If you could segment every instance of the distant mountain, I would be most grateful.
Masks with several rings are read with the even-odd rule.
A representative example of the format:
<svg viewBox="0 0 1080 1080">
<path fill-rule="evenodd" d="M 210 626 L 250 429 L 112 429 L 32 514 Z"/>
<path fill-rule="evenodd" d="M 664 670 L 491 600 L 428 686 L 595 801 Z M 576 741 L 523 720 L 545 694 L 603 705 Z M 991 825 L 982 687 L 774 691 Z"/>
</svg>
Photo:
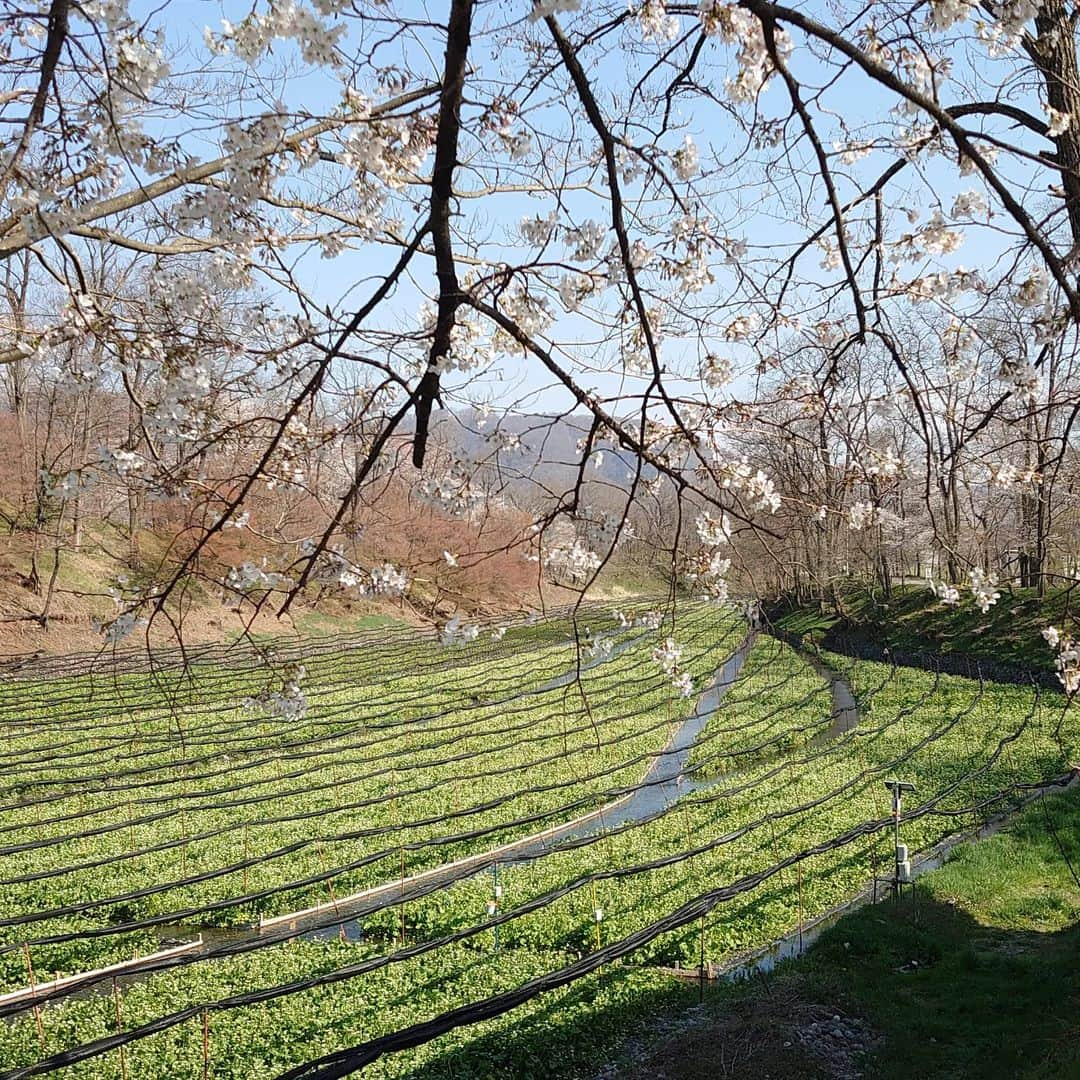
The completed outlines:
<svg viewBox="0 0 1080 1080">
<path fill-rule="evenodd" d="M 575 484 L 580 456 L 578 445 L 589 435 L 590 421 L 589 417 L 572 415 L 561 417 L 536 413 L 491 414 L 486 417 L 475 409 L 455 412 L 443 410 L 434 414 L 431 426 L 432 440 L 456 455 L 471 461 L 490 460 L 498 469 L 498 478 L 508 494 L 527 493 L 534 498 L 544 494 L 560 495 Z M 636 467 L 637 455 L 598 439 L 586 470 L 586 481 L 598 481 L 625 490 L 631 483 Z M 651 466 L 646 466 L 643 475 L 648 480 L 656 474 Z"/>
</svg>

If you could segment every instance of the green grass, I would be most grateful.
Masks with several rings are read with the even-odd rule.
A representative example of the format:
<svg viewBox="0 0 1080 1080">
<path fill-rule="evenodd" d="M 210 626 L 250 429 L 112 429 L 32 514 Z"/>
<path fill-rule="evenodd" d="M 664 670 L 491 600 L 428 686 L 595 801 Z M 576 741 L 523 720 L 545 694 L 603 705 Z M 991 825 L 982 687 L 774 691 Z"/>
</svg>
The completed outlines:
<svg viewBox="0 0 1080 1080">
<path fill-rule="evenodd" d="M 798 1040 L 796 1016 L 851 1017 L 873 1035 L 857 1056 L 865 1077 L 907 1076 L 938 1080 L 1038 1080 L 1080 1076 L 1080 887 L 1068 864 L 1080 871 L 1080 788 L 1026 808 L 1012 824 L 992 838 L 957 848 L 944 867 L 919 879 L 917 897 L 862 908 L 842 918 L 799 960 L 785 965 L 771 976 L 713 990 L 704 1015 L 683 1033 L 647 1049 L 642 1062 L 625 1063 L 618 1076 L 640 1078 L 660 1059 L 670 1080 L 686 1080 L 701 1075 L 696 1058 L 704 1044 L 719 1058 L 746 1045 L 749 1031 L 757 1034 L 753 1050 L 734 1074 L 753 1080 L 769 1075 L 829 1076 L 829 1070 Z"/>
<path fill-rule="evenodd" d="M 825 935 L 805 963 L 804 992 L 842 1001 L 849 1011 L 865 1016 L 884 1037 L 874 1061 L 900 1075 L 959 1078 L 1080 1076 L 1080 889 L 1047 824 L 1049 820 L 1073 866 L 1080 872 L 1080 790 L 1028 808 L 1013 826 L 987 841 L 962 847 L 942 869 L 921 879 L 916 905 L 869 907 L 846 918 Z"/>
<path fill-rule="evenodd" d="M 311 638 L 340 634 L 351 634 L 379 628 L 402 628 L 408 625 L 405 620 L 383 612 L 371 611 L 366 613 L 356 610 L 340 613 L 321 610 L 310 610 L 299 615 L 294 619 L 295 634 L 271 633 L 250 633 L 242 636 L 239 632 L 230 635 L 233 640 L 245 639 L 262 643 L 271 643 L 276 640 L 291 641 L 298 637 Z"/>
<path fill-rule="evenodd" d="M 1054 654 L 1040 635 L 1043 628 L 1050 624 L 1074 634 L 1080 633 L 1080 596 L 1067 590 L 1052 591 L 1041 601 L 1032 590 L 1001 587 L 1002 597 L 984 614 L 972 604 L 969 593 L 961 592 L 961 602 L 955 606 L 944 605 L 923 585 L 909 585 L 895 589 L 889 601 L 853 585 L 841 592 L 839 610 L 831 605 L 798 607 L 782 606 L 772 613 L 777 628 L 819 640 L 832 628 L 856 631 L 900 651 L 963 655 L 1043 671 L 1053 671 Z"/>
</svg>

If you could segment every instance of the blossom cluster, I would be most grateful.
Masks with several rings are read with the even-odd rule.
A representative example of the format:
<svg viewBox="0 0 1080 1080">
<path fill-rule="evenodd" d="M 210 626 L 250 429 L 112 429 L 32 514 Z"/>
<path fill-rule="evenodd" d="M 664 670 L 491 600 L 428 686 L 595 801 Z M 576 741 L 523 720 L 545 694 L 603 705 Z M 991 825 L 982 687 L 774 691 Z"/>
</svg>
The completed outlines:
<svg viewBox="0 0 1080 1080">
<path fill-rule="evenodd" d="M 944 604 L 948 606 L 954 606 L 958 604 L 960 599 L 959 589 L 952 585 L 943 582 L 937 583 L 931 580 L 929 584 L 932 593 Z"/>
<path fill-rule="evenodd" d="M 717 0 L 700 0 L 698 11 L 703 32 L 709 36 L 718 36 L 725 42 L 740 45 L 736 57 L 738 72 L 735 78 L 726 81 L 725 88 L 729 97 L 737 103 L 752 103 L 764 88 L 774 73 L 774 64 L 767 47 L 763 28 L 759 19 L 738 4 Z M 777 26 L 774 32 L 777 54 L 785 61 L 794 47 L 790 35 L 781 27 Z"/>
<path fill-rule="evenodd" d="M 693 680 L 689 672 L 680 670 L 679 664 L 682 654 L 682 647 L 671 637 L 667 637 L 663 643 L 655 648 L 652 653 L 652 658 L 669 678 L 682 697 L 689 697 L 693 691 Z"/>
<path fill-rule="evenodd" d="M 717 463 L 714 470 L 723 489 L 740 493 L 748 498 L 756 510 L 775 512 L 779 509 L 782 501 L 780 495 L 776 492 L 773 480 L 760 469 L 754 470 L 744 456 L 741 460 Z"/>
<path fill-rule="evenodd" d="M 612 654 L 615 642 L 613 636 L 597 635 L 591 639 L 587 649 L 588 655 L 593 659 L 600 661 L 608 659 Z"/>
<path fill-rule="evenodd" d="M 1028 361 L 1016 358 L 1004 358 L 999 366 L 997 373 L 998 379 L 1010 386 L 1013 391 L 1029 402 L 1036 402 L 1041 382 L 1039 371 Z"/>
<path fill-rule="evenodd" d="M 996 591 L 997 579 L 993 573 L 987 573 L 980 568 L 976 567 L 969 572 L 970 586 L 976 606 L 985 614 L 991 606 L 995 604 L 1001 595 L 999 591 Z"/>
<path fill-rule="evenodd" d="M 1008 461 L 988 465 L 989 481 L 992 486 L 1007 489 L 1016 484 L 1024 485 L 1041 483 L 1041 478 L 1038 472 L 1031 466 L 1018 466 Z"/>
<path fill-rule="evenodd" d="M 390 562 L 385 562 L 372 568 L 370 572 L 370 589 L 376 595 L 391 597 L 401 596 L 407 591 L 409 584 L 409 577 L 405 570 L 397 568 Z"/>
<path fill-rule="evenodd" d="M 247 63 L 255 65 L 270 49 L 275 39 L 290 39 L 296 42 L 306 63 L 316 66 L 336 66 L 339 62 L 337 47 L 345 31 L 344 23 L 331 27 L 313 11 L 290 0 L 272 0 L 265 12 L 253 11 L 236 25 L 224 19 L 220 33 L 215 34 L 208 30 L 203 36 L 210 50 L 222 54 L 231 51 Z M 323 0 L 322 6 L 332 9 L 333 5 Z"/>
<path fill-rule="evenodd" d="M 730 542 L 732 529 L 730 521 L 726 513 L 721 512 L 718 519 L 707 511 L 703 511 L 696 519 L 696 527 L 699 539 L 705 546 L 713 547 Z"/>
<path fill-rule="evenodd" d="M 537 21 L 562 12 L 572 12 L 580 9 L 580 0 L 534 0 L 529 16 L 529 21 Z"/>
<path fill-rule="evenodd" d="M 1041 633 L 1049 647 L 1057 651 L 1055 662 L 1059 680 L 1062 684 L 1067 694 L 1072 695 L 1080 692 L 1080 643 L 1069 634 L 1061 632 L 1053 626 L 1048 626 Z"/>
<path fill-rule="evenodd" d="M 421 501 L 453 517 L 470 518 L 488 501 L 488 494 L 471 476 L 464 461 L 459 460 L 452 463 L 448 469 L 440 475 L 427 475 L 420 480 L 415 491 Z"/>
<path fill-rule="evenodd" d="M 136 630 L 144 628 L 149 624 L 147 619 L 137 617 L 133 611 L 123 611 L 110 620 L 91 619 L 91 623 L 95 631 L 101 634 L 106 644 L 111 645 L 116 645 Z"/>
<path fill-rule="evenodd" d="M 587 577 L 601 565 L 601 557 L 576 537 L 571 543 L 556 545 L 547 551 L 544 558 L 544 565 L 550 571 L 564 576 L 573 581 L 579 581 Z"/>
<path fill-rule="evenodd" d="M 291 579 L 277 572 L 266 569 L 265 558 L 260 566 L 249 560 L 237 567 L 233 567 L 228 570 L 224 584 L 235 593 L 246 594 L 255 591 L 264 591 L 290 588 L 293 583 Z"/>
<path fill-rule="evenodd" d="M 985 614 L 1000 598 L 1001 594 L 996 588 L 998 582 L 996 576 L 977 567 L 969 572 L 969 585 L 975 605 Z M 944 582 L 940 583 L 929 580 L 928 584 L 931 591 L 946 606 L 956 606 L 960 601 L 961 595 L 959 587 Z"/>
<path fill-rule="evenodd" d="M 474 641 L 479 637 L 480 629 L 478 624 L 464 624 L 461 617 L 455 615 L 445 624 L 440 633 L 440 641 L 442 645 L 449 646 Z"/>
<path fill-rule="evenodd" d="M 882 510 L 871 502 L 860 501 L 853 504 L 848 511 L 848 526 L 853 532 L 858 532 L 882 522 Z"/>
<path fill-rule="evenodd" d="M 277 716 L 286 721 L 299 721 L 306 715 L 308 702 L 300 683 L 307 673 L 304 665 L 299 663 L 287 664 L 283 673 L 284 677 L 280 689 L 273 691 L 266 690 L 259 694 L 244 699 L 243 706 L 249 709 L 261 709 L 271 715 Z"/>
<path fill-rule="evenodd" d="M 711 389 L 721 389 L 731 382 L 734 377 L 734 367 L 731 360 L 710 353 L 705 358 L 701 371 L 701 377 L 706 386 Z"/>
<path fill-rule="evenodd" d="M 669 15 L 662 0 L 646 0 L 638 12 L 638 19 L 643 40 L 663 43 L 675 40 L 679 32 L 679 21 L 676 17 Z"/>
</svg>

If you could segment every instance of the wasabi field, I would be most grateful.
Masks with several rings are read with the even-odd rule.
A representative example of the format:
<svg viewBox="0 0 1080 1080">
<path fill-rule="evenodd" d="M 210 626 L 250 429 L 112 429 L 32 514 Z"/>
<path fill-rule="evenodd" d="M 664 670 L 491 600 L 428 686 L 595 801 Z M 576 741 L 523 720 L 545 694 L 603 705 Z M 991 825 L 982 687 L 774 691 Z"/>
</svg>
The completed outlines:
<svg viewBox="0 0 1080 1080">
<path fill-rule="evenodd" d="M 665 972 L 725 963 L 765 946 L 894 871 L 889 778 L 911 782 L 901 830 L 912 857 L 1069 779 L 1080 730 L 1061 693 L 802 650 L 756 629 L 733 610 L 699 602 L 680 605 L 676 624 L 657 602 L 614 614 L 602 608 L 492 626 L 450 648 L 433 635 L 398 627 L 266 646 L 278 666 L 304 664 L 307 701 L 302 719 L 264 709 L 267 654 L 225 645 L 148 664 L 74 656 L 6 670 L 0 691 L 4 738 L 0 780 L 0 1059 L 5 1077 L 332 1077 L 361 1067 L 371 1076 L 589 1076 L 660 997 L 697 992 Z M 694 687 L 681 697 L 650 654 L 675 632 Z M 836 680 L 853 698 L 857 715 L 837 707 Z"/>
</svg>

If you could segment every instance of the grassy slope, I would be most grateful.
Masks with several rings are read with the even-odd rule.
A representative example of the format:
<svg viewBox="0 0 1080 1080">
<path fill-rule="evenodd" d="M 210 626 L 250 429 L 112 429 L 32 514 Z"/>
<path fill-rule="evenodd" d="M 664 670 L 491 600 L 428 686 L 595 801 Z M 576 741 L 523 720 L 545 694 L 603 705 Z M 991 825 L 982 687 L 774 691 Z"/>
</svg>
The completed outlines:
<svg viewBox="0 0 1080 1080">
<path fill-rule="evenodd" d="M 98 649 L 102 637 L 90 626 L 93 618 L 110 619 L 117 611 L 108 590 L 120 573 L 133 583 L 145 582 L 160 574 L 160 565 L 168 550 L 167 539 L 148 530 L 140 532 L 137 565 L 129 565 L 127 540 L 99 521 L 87 521 L 80 551 L 64 546 L 46 629 L 36 621 L 45 603 L 44 592 L 56 562 L 52 542 L 44 539 L 37 558 L 43 592 L 31 592 L 26 581 L 31 569 L 32 534 L 24 531 L 0 535 L 0 656 L 37 652 L 53 654 Z M 275 618 L 276 604 L 268 605 L 253 622 L 251 608 L 245 605 L 236 613 L 233 603 L 222 603 L 217 587 L 193 576 L 185 581 L 184 639 L 187 644 L 235 640 L 245 634 L 261 640 L 285 637 L 325 635 L 414 622 L 427 603 L 439 600 L 441 616 L 447 617 L 457 603 L 466 614 L 489 615 L 568 605 L 578 600 L 577 592 L 546 581 L 541 591 L 534 580 L 518 592 L 504 585 L 494 565 L 489 582 L 481 587 L 462 585 L 459 593 L 452 575 L 449 590 L 436 586 L 427 570 L 414 579 L 408 603 L 390 599 L 371 599 L 336 591 L 311 588 L 303 592 L 285 620 Z M 638 599 L 668 597 L 670 584 L 656 567 L 629 562 L 621 556 L 606 565 L 590 591 L 590 599 L 618 605 Z M 168 622 L 162 618 L 150 632 L 153 644 L 175 645 Z M 244 557 L 259 563 L 263 550 L 257 546 L 233 553 L 237 563 Z M 137 636 L 126 644 L 139 645 Z"/>
<path fill-rule="evenodd" d="M 833 627 L 862 631 L 894 648 L 915 652 L 955 653 L 1047 671 L 1053 670 L 1053 654 L 1041 637 L 1041 630 L 1049 624 L 1080 633 L 1080 596 L 1060 589 L 1041 601 L 1029 590 L 1002 590 L 1002 598 L 984 615 L 970 601 L 969 593 L 956 608 L 941 604 L 925 586 L 913 585 L 897 589 L 889 602 L 849 589 L 842 597 L 842 612 L 810 607 L 780 610 L 773 618 L 778 627 L 792 633 L 820 636 Z"/>
<path fill-rule="evenodd" d="M 981 844 L 964 847 L 942 870 L 925 878 L 917 908 L 865 909 L 838 925 L 812 954 L 807 969 L 808 989 L 839 996 L 851 1010 L 866 1015 L 885 1038 L 875 1057 L 910 1075 L 952 1077 L 1043 1077 L 1080 1074 L 1080 889 L 1047 826 L 1048 819 L 1075 868 L 1080 869 L 1080 791 L 1029 809 L 1011 829 Z"/>
<path fill-rule="evenodd" d="M 740 1056 L 738 1070 L 707 1073 L 745 1077 L 834 1075 L 820 1057 L 800 1043 L 799 1026 L 810 1022 L 865 1032 L 853 1057 L 865 1076 L 1031 1080 L 1080 1075 L 1080 887 L 1061 851 L 1080 873 L 1080 788 L 1028 808 L 1002 834 L 958 849 L 945 867 L 920 879 L 917 902 L 885 903 L 851 912 L 825 934 L 802 960 L 786 965 L 768 979 L 716 990 L 703 1016 L 674 1037 L 661 1040 L 619 1071 L 620 1078 L 655 1076 L 661 1066 L 669 1080 L 702 1076 L 700 1050 L 710 1047 L 713 1061 Z"/>
</svg>

